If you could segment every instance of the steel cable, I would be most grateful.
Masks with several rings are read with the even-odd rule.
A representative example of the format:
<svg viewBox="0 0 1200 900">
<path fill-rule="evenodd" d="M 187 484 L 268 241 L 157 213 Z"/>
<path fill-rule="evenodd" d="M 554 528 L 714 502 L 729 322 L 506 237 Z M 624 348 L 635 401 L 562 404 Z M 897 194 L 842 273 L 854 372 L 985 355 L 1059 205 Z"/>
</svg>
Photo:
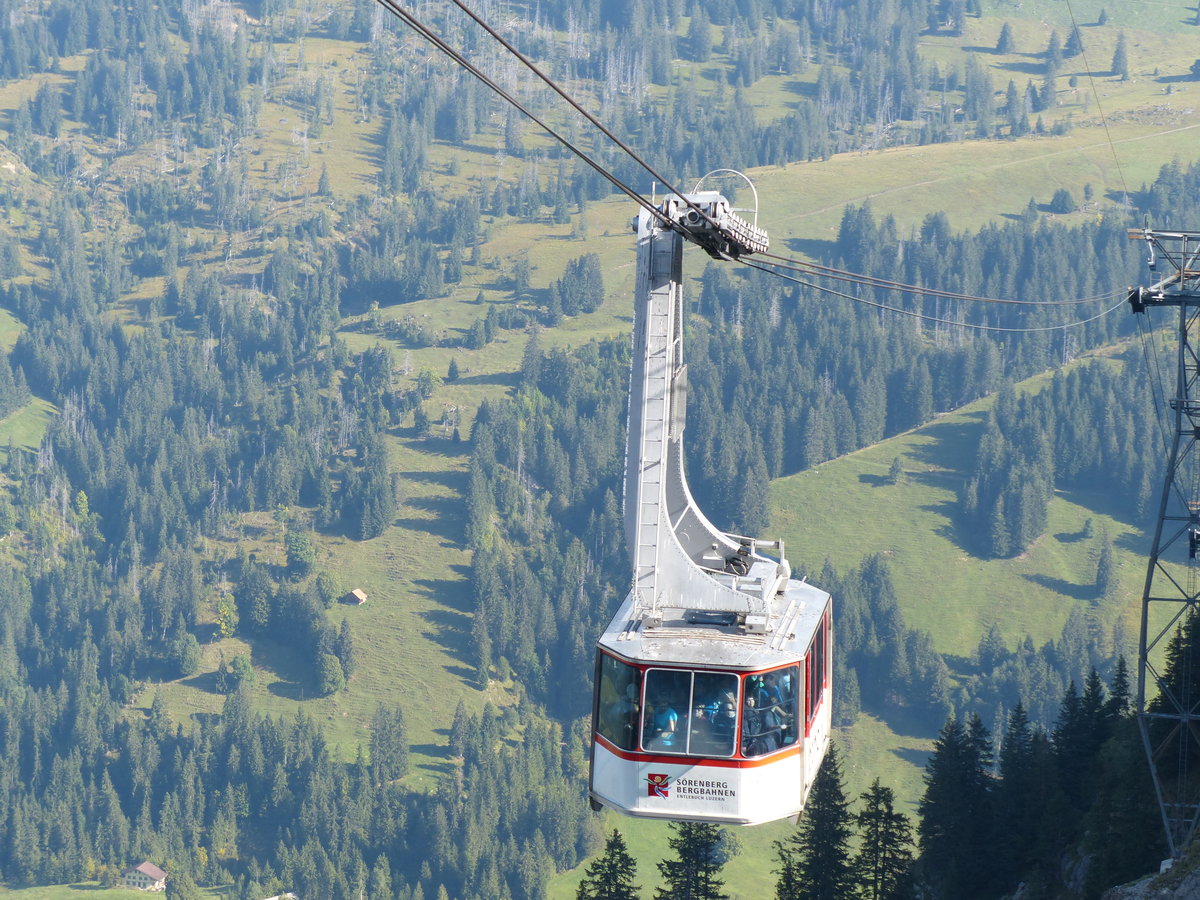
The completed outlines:
<svg viewBox="0 0 1200 900">
<path fill-rule="evenodd" d="M 758 264 L 741 259 L 741 264 L 799 285 L 875 308 L 930 322 L 982 331 L 1008 333 L 1033 333 L 1053 331 L 1082 326 L 1112 313 L 1126 303 L 1125 299 L 1095 315 L 1079 321 L 1050 326 L 1024 327 L 1019 328 L 953 321 L 880 303 L 790 276 Z"/>
</svg>

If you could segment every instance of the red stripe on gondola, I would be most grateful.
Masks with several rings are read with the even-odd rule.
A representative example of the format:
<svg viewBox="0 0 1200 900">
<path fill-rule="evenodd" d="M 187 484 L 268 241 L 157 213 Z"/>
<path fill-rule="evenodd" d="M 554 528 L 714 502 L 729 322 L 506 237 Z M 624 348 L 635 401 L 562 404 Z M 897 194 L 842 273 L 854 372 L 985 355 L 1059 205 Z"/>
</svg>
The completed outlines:
<svg viewBox="0 0 1200 900">
<path fill-rule="evenodd" d="M 801 754 L 803 747 L 799 742 L 793 746 L 776 752 L 768 756 L 752 759 L 699 757 L 676 755 L 664 755 L 622 750 L 599 734 L 594 734 L 595 744 L 602 746 L 612 754 L 627 761 L 661 764 L 680 765 L 697 765 L 709 767 L 732 768 L 748 768 L 757 767 L 788 759 Z"/>
</svg>

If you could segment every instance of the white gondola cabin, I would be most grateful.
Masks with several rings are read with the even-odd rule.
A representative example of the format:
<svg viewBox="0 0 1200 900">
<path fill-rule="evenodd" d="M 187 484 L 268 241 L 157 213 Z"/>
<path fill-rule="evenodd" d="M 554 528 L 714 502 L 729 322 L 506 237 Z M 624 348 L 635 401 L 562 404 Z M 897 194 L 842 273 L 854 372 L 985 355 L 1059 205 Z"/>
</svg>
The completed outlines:
<svg viewBox="0 0 1200 900">
<path fill-rule="evenodd" d="M 643 211 L 638 219 L 638 269 L 625 488 L 626 531 L 634 566 L 633 588 L 599 640 L 596 660 L 590 800 L 635 816 L 735 824 L 756 824 L 799 815 L 828 745 L 831 724 L 832 630 L 829 594 L 792 576 L 781 541 L 765 542 L 719 532 L 697 508 L 684 477 L 682 442 L 687 383 L 682 354 L 681 258 L 685 239 L 701 245 L 713 256 L 725 258 L 766 248 L 766 235 L 733 214 L 723 196 L 709 192 L 670 198 L 656 215 Z"/>
</svg>

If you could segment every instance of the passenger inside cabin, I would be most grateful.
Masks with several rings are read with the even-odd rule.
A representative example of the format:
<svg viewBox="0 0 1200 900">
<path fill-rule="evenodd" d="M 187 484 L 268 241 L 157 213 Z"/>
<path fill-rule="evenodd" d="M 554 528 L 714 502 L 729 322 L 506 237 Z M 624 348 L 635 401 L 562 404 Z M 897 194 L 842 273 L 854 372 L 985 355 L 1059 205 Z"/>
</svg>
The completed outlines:
<svg viewBox="0 0 1200 900">
<path fill-rule="evenodd" d="M 799 668 L 794 666 L 766 674 L 765 687 L 767 694 L 773 701 L 772 711 L 779 729 L 779 746 L 789 746 L 798 740 L 798 707 L 796 689 L 799 677 Z"/>
<path fill-rule="evenodd" d="M 743 729 L 743 754 L 748 755 L 762 755 L 778 748 L 781 744 L 782 723 L 779 715 L 780 697 L 772 672 L 767 674 L 750 676 L 746 681 L 746 708 Z M 747 724 L 752 722 L 751 730 L 747 732 Z"/>
<path fill-rule="evenodd" d="M 715 690 L 702 690 L 703 684 L 697 679 L 694 702 L 692 710 L 691 733 L 689 743 L 689 752 L 697 754 L 711 754 L 721 752 L 717 748 L 718 741 L 715 734 L 714 725 L 720 706 L 719 696 Z"/>
<path fill-rule="evenodd" d="M 646 707 L 643 713 L 642 747 L 648 750 L 662 750 L 675 753 L 688 753 L 688 731 L 692 710 L 692 672 L 679 669 L 652 669 L 646 675 L 644 695 L 646 699 Z"/>
<path fill-rule="evenodd" d="M 762 739 L 761 731 L 762 727 L 761 715 L 758 710 L 755 699 L 747 684 L 747 692 L 743 709 L 742 724 L 742 755 L 749 757 L 759 756 L 766 752 Z"/>
<path fill-rule="evenodd" d="M 723 752 L 732 753 L 733 744 L 736 721 L 736 698 L 733 693 L 726 691 L 722 697 L 712 719 L 712 729 L 715 740 L 724 747 L 728 748 Z"/>
<path fill-rule="evenodd" d="M 786 703 L 792 700 L 795 696 L 795 667 L 781 670 L 777 675 L 778 683 L 778 688 L 784 702 Z"/>
<path fill-rule="evenodd" d="M 721 703 L 715 694 L 711 694 L 703 697 L 697 692 L 696 700 L 693 712 L 697 721 L 704 722 L 711 730 L 711 724 L 715 717 Z"/>
<path fill-rule="evenodd" d="M 798 738 L 796 689 L 799 675 L 799 667 L 792 666 L 785 669 L 748 676 L 745 681 L 742 729 L 742 754 L 749 757 L 760 756 L 781 748 L 795 744 Z"/>
<path fill-rule="evenodd" d="M 769 672 L 764 677 L 759 702 L 766 723 L 770 730 L 768 742 L 774 745 L 770 749 L 775 749 L 787 743 L 785 735 L 789 722 L 785 703 L 777 672 Z"/>
<path fill-rule="evenodd" d="M 646 749 L 675 749 L 678 735 L 679 716 L 666 698 L 661 696 L 654 699 L 647 711 L 652 727 L 645 743 Z"/>
<path fill-rule="evenodd" d="M 690 732 L 687 750 L 689 754 L 703 756 L 732 756 L 735 749 L 735 732 L 737 676 L 731 673 L 719 672 L 695 672 L 692 690 L 692 696 Z"/>
<path fill-rule="evenodd" d="M 634 747 L 634 735 L 639 712 L 639 703 L 636 684 L 630 683 L 625 686 L 625 693 L 612 704 L 608 712 L 607 721 L 611 724 L 611 728 L 619 733 L 624 738 L 618 741 L 619 746 L 628 749 Z"/>
<path fill-rule="evenodd" d="M 627 665 L 607 655 L 601 655 L 598 728 L 601 735 L 623 749 L 629 750 L 636 749 L 640 717 L 641 673 L 636 667 Z"/>
<path fill-rule="evenodd" d="M 773 706 L 782 704 L 783 698 L 777 673 L 773 672 L 769 672 L 764 677 L 761 692 L 764 706 L 770 705 Z"/>
</svg>

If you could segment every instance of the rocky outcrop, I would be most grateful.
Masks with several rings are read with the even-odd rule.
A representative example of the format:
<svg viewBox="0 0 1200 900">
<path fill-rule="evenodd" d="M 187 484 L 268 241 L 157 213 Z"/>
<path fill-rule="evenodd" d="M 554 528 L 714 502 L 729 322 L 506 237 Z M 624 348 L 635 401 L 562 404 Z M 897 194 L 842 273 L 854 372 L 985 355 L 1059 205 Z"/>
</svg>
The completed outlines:
<svg viewBox="0 0 1200 900">
<path fill-rule="evenodd" d="M 1197 863 L 1196 854 L 1190 852 L 1168 871 L 1158 875 L 1150 875 L 1129 884 L 1111 888 L 1103 894 L 1101 900 L 1200 900 L 1200 867 Z"/>
</svg>

